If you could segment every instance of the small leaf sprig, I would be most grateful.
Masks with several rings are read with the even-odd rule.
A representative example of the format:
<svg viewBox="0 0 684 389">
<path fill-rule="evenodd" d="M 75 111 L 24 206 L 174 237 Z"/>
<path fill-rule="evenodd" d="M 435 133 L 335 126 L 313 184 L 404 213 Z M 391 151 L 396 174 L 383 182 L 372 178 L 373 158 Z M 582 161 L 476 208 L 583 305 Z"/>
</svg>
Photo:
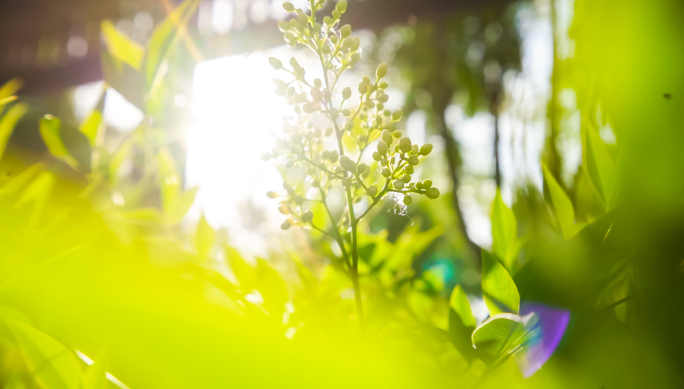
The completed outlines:
<svg viewBox="0 0 684 389">
<path fill-rule="evenodd" d="M 353 283 L 358 316 L 364 318 L 358 270 L 358 223 L 389 193 L 399 193 L 405 206 L 412 203 L 412 194 L 423 195 L 430 199 L 438 198 L 440 193 L 431 180 L 417 181 L 414 176 L 415 168 L 433 149 L 432 144 L 416 145 L 394 128 L 402 117 L 402 110 L 390 111 L 383 106 L 389 99 L 387 92 L 388 84 L 385 80 L 389 65 L 384 61 L 377 67 L 374 80 L 365 75 L 357 86 L 358 102 L 352 102 L 353 92 L 351 87 L 335 88 L 345 70 L 351 69 L 361 60 L 360 39 L 352 36 L 351 25 L 340 26 L 340 18 L 347 10 L 347 0 L 338 1 L 331 16 L 324 16 L 322 23 L 317 21 L 316 12 L 323 8 L 325 0 L 310 0 L 307 13 L 287 2 L 283 4 L 285 10 L 296 15 L 288 21 L 280 21 L 279 26 L 289 47 L 300 45 L 310 48 L 319 59 L 323 77 L 308 81 L 305 70 L 294 57 L 290 58 L 288 67 L 275 57 L 268 58 L 272 67 L 290 74 L 290 81 L 274 80 L 276 85 L 275 94 L 284 97 L 296 114 L 285 119 L 282 138 L 276 138 L 276 144 L 272 151 L 261 156 L 264 161 L 276 159 L 282 162 L 285 168 L 303 167 L 307 178 L 294 187 L 284 184 L 285 193 L 267 192 L 268 197 L 281 199 L 279 211 L 289 217 L 281 226 L 282 230 L 297 226 L 313 228 L 337 242 L 342 254 L 341 259 Z M 327 198 L 332 188 L 340 185 L 345 189 L 346 209 L 339 219 L 331 212 Z M 320 202 L 331 222 L 329 230 L 314 224 L 314 215 L 307 203 Z M 376 141 L 370 165 L 362 162 L 365 152 Z M 367 207 L 357 216 L 354 204 L 366 199 Z M 313 119 L 322 115 L 330 125 L 324 129 Z M 328 150 L 329 138 L 334 135 L 337 149 Z M 351 154 L 351 149 L 359 152 Z"/>
</svg>

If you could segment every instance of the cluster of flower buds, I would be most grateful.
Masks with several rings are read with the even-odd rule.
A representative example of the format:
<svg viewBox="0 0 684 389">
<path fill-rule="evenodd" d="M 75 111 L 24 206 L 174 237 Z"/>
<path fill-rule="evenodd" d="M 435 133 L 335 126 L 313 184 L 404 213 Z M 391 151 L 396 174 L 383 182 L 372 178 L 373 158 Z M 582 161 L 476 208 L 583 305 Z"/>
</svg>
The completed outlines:
<svg viewBox="0 0 684 389">
<path fill-rule="evenodd" d="M 322 8 L 324 1 L 311 1 L 310 16 L 288 3 L 284 3 L 284 8 L 297 16 L 287 21 L 279 21 L 279 27 L 285 34 L 285 40 L 290 45 L 300 44 L 308 47 L 317 54 L 324 72 L 324 80 L 307 81 L 305 69 L 292 57 L 287 67 L 277 58 L 268 58 L 272 67 L 290 74 L 293 78 L 288 82 L 276 80 L 276 93 L 284 97 L 297 115 L 286 120 L 283 126 L 283 137 L 276 138 L 276 144 L 272 151 L 263 155 L 262 160 L 279 159 L 285 168 L 304 168 L 308 178 L 294 187 L 283 185 L 287 194 L 267 193 L 270 198 L 281 198 L 280 212 L 289 217 L 281 228 L 286 229 L 294 225 L 312 225 L 313 216 L 306 202 L 325 202 L 326 195 L 332 186 L 341 184 L 348 195 L 349 206 L 368 197 L 371 207 L 391 191 L 403 194 L 403 202 L 407 205 L 412 202 L 410 194 L 424 195 L 431 200 L 437 198 L 439 193 L 430 180 L 418 181 L 413 180 L 415 168 L 432 150 L 430 143 L 419 147 L 394 128 L 402 118 L 402 110 L 390 111 L 384 107 L 389 97 L 385 92 L 389 85 L 384 80 L 389 70 L 386 61 L 377 66 L 374 79 L 364 76 L 358 85 L 356 97 L 352 88 L 346 87 L 336 94 L 335 87 L 343 71 L 350 68 L 360 60 L 359 39 L 351 36 L 352 31 L 349 25 L 339 26 L 339 19 L 348 6 L 345 0 L 339 0 L 331 17 L 325 16 L 322 24 L 317 22 L 315 12 Z M 369 165 L 361 161 L 367 148 L 377 140 L 376 150 L 372 154 L 373 162 Z M 317 115 L 326 116 L 331 126 L 323 129 L 313 124 Z M 334 135 L 338 146 L 336 150 L 328 150 L 329 144 L 325 139 Z M 345 154 L 345 148 L 354 149 L 355 159 Z M 316 198 L 307 198 L 305 194 L 317 193 Z"/>
</svg>

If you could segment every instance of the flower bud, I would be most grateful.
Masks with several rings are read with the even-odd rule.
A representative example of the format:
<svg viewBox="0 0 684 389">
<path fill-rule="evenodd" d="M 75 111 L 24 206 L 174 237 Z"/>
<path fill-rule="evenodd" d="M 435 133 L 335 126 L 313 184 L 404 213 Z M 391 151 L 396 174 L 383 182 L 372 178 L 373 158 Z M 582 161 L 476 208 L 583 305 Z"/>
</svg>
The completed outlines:
<svg viewBox="0 0 684 389">
<path fill-rule="evenodd" d="M 331 162 L 335 163 L 338 159 L 339 155 L 337 151 L 338 150 L 333 150 L 329 152 Z"/>
<path fill-rule="evenodd" d="M 269 161 L 272 157 L 271 153 L 268 153 L 268 152 L 261 155 L 261 160 L 264 161 Z"/>
<path fill-rule="evenodd" d="M 304 203 L 304 199 L 303 197 L 299 195 L 295 195 L 294 197 L 293 195 L 293 200 L 296 204 L 301 205 Z"/>
<path fill-rule="evenodd" d="M 295 10 L 295 9 L 292 3 L 288 2 L 286 2 L 282 4 L 283 8 L 288 12 L 294 12 Z"/>
<path fill-rule="evenodd" d="M 424 180 L 422 183 L 422 185 L 424 189 L 428 189 L 431 188 L 432 184 L 432 181 L 430 180 Z"/>
<path fill-rule="evenodd" d="M 346 177 L 342 179 L 342 185 L 346 187 L 348 187 L 352 185 L 352 178 L 350 177 Z"/>
<path fill-rule="evenodd" d="M 313 217 L 313 213 L 310 211 L 308 211 L 303 214 L 302 214 L 301 218 L 302 222 L 308 223 L 312 221 Z"/>
<path fill-rule="evenodd" d="M 412 146 L 411 153 L 412 155 L 416 155 L 419 154 L 419 148 L 417 144 L 413 144 Z"/>
<path fill-rule="evenodd" d="M 412 156 L 408 158 L 408 163 L 412 165 L 417 165 L 419 164 L 419 160 L 418 157 L 414 156 Z"/>
<path fill-rule="evenodd" d="M 330 127 L 325 130 L 325 136 L 327 137 L 331 136 L 333 132 L 333 128 L 331 127 Z"/>
<path fill-rule="evenodd" d="M 274 199 L 278 197 L 278 194 L 276 192 L 272 191 L 268 191 L 266 194 L 268 198 Z"/>
<path fill-rule="evenodd" d="M 382 82 L 378 85 L 379 90 L 380 89 L 386 89 L 388 87 L 388 83 L 384 81 Z"/>
<path fill-rule="evenodd" d="M 392 115 L 392 119 L 396 121 L 397 121 L 401 119 L 403 115 L 403 111 L 401 109 L 397 109 L 399 110 L 394 111 Z"/>
<path fill-rule="evenodd" d="M 278 208 L 279 212 L 282 214 L 286 215 L 291 213 L 291 211 L 288 205 L 286 204 L 281 204 Z"/>
<path fill-rule="evenodd" d="M 384 78 L 386 76 L 388 67 L 388 63 L 384 61 L 377 67 L 376 71 L 376 75 L 378 79 Z"/>
<path fill-rule="evenodd" d="M 381 173 L 383 176 L 387 178 L 388 177 L 391 175 L 391 171 L 387 168 L 384 168 Z"/>
<path fill-rule="evenodd" d="M 291 140 L 293 143 L 298 145 L 302 143 L 303 139 L 302 135 L 298 133 L 293 133 L 291 137 Z"/>
<path fill-rule="evenodd" d="M 344 155 L 340 157 L 340 166 L 344 169 L 348 171 L 352 172 L 356 171 L 356 164 L 348 157 Z"/>
<path fill-rule="evenodd" d="M 380 161 L 382 158 L 382 153 L 381 155 L 378 151 L 372 153 L 372 158 L 376 161 Z"/>
<path fill-rule="evenodd" d="M 368 89 L 367 84 L 363 83 L 360 83 L 358 86 L 358 92 L 362 94 L 363 94 L 367 93 Z"/>
<path fill-rule="evenodd" d="M 407 174 L 412 174 L 414 173 L 414 169 L 413 166 L 409 165 L 405 167 L 404 170 Z"/>
<path fill-rule="evenodd" d="M 357 166 L 357 171 L 359 174 L 363 174 L 368 168 L 368 166 L 366 164 L 362 163 Z"/>
<path fill-rule="evenodd" d="M 303 108 L 304 112 L 309 113 L 311 113 L 315 111 L 315 107 L 310 103 L 305 103 L 303 106 Z"/>
<path fill-rule="evenodd" d="M 348 109 L 344 109 L 342 112 L 343 115 L 348 117 L 349 116 L 351 115 L 351 111 Z"/>
<path fill-rule="evenodd" d="M 378 191 L 377 187 L 373 186 L 369 186 L 367 190 L 367 194 L 373 197 L 377 195 Z"/>
<path fill-rule="evenodd" d="M 423 189 L 423 184 L 421 182 L 417 182 L 415 185 L 415 188 L 418 189 Z"/>
<path fill-rule="evenodd" d="M 283 230 L 288 230 L 291 226 L 289 222 L 287 221 L 286 221 L 282 223 L 280 227 Z"/>
<path fill-rule="evenodd" d="M 352 29 L 350 25 L 348 24 L 343 26 L 342 26 L 340 30 L 341 36 L 344 40 L 345 39 L 351 36 Z"/>
<path fill-rule="evenodd" d="M 394 189 L 395 188 L 399 190 L 403 189 L 404 185 L 404 181 L 402 180 L 397 180 L 393 182 Z"/>
<path fill-rule="evenodd" d="M 435 199 L 439 197 L 440 193 L 438 189 L 436 188 L 429 188 L 426 192 L 425 194 L 428 199 Z"/>
<path fill-rule="evenodd" d="M 270 64 L 275 70 L 279 70 L 282 69 L 282 62 L 278 59 L 274 57 L 269 57 L 269 59 L 268 59 Z"/>
<path fill-rule="evenodd" d="M 406 137 L 405 137 L 401 139 L 399 143 L 400 150 L 405 153 L 411 152 L 412 146 L 410 139 Z"/>
<path fill-rule="evenodd" d="M 379 141 L 377 145 L 377 149 L 380 154 L 386 154 L 388 150 L 388 146 L 387 143 L 381 140 L 382 141 Z"/>
<path fill-rule="evenodd" d="M 398 130 L 397 130 L 392 133 L 392 135 L 393 137 L 398 139 L 401 138 L 402 135 L 400 131 Z"/>
<path fill-rule="evenodd" d="M 284 20 L 280 20 L 278 23 L 278 26 L 280 30 L 284 32 L 285 31 L 288 29 L 289 29 L 289 22 L 288 22 Z"/>
<path fill-rule="evenodd" d="M 382 141 L 386 143 L 387 145 L 391 145 L 393 141 L 393 139 L 392 134 L 386 129 L 382 131 L 381 135 Z"/>
<path fill-rule="evenodd" d="M 411 175 L 407 174 L 406 174 L 404 175 L 403 175 L 401 179 L 406 183 L 409 183 L 410 182 L 412 178 Z"/>
<path fill-rule="evenodd" d="M 334 172 L 339 175 L 345 174 L 344 173 L 344 169 L 343 169 L 339 166 L 337 166 L 334 168 Z"/>
<path fill-rule="evenodd" d="M 412 202 L 412 198 L 410 196 L 406 195 L 403 199 L 403 203 L 406 205 L 410 205 Z"/>
<path fill-rule="evenodd" d="M 342 92 L 342 95 L 345 100 L 349 99 L 351 96 L 352 92 L 350 87 L 345 87 Z"/>
<path fill-rule="evenodd" d="M 339 0 L 337 3 L 335 8 L 337 12 L 343 13 L 346 11 L 347 7 L 347 0 Z"/>
<path fill-rule="evenodd" d="M 429 155 L 433 148 L 433 145 L 431 144 L 424 144 L 420 149 L 420 154 L 424 156 L 425 156 Z"/>
<path fill-rule="evenodd" d="M 293 160 L 288 160 L 287 162 L 286 160 L 285 166 L 286 168 L 290 168 L 294 167 L 295 161 Z"/>
</svg>

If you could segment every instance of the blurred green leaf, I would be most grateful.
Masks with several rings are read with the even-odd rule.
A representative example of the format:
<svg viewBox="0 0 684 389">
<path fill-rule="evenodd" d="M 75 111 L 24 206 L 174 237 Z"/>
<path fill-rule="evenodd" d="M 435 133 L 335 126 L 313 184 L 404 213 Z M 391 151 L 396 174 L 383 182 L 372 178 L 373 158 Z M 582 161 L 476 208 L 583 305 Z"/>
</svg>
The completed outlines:
<svg viewBox="0 0 684 389">
<path fill-rule="evenodd" d="M 0 190 L 0 195 L 4 195 L 11 196 L 15 194 L 31 181 L 33 178 L 45 168 L 45 162 L 38 162 L 25 169 L 21 172 L 15 177 L 5 184 Z"/>
<path fill-rule="evenodd" d="M 589 177 L 593 188 L 606 210 L 612 209 L 612 205 L 617 189 L 617 169 L 609 153 L 606 145 L 600 137 L 595 128 L 591 125 L 585 125 L 582 132 L 583 148 L 583 165 Z"/>
<path fill-rule="evenodd" d="M 21 376 L 17 375 L 8 379 L 3 387 L 3 389 L 27 389 L 27 387 L 23 380 L 22 380 Z"/>
<path fill-rule="evenodd" d="M 492 250 L 495 255 L 501 259 L 508 270 L 512 272 L 514 263 L 517 258 L 520 248 L 519 240 L 517 238 L 517 224 L 515 216 L 512 210 L 503 202 L 500 191 L 497 187 L 496 195 L 492 207 L 491 216 L 493 245 Z"/>
<path fill-rule="evenodd" d="M 42 138 L 50 153 L 68 163 L 70 166 L 75 167 L 78 165 L 77 161 L 72 157 L 63 142 L 60 134 L 61 126 L 61 120 L 58 118 L 51 115 L 45 115 L 45 117 L 40 120 L 39 130 Z"/>
<path fill-rule="evenodd" d="M 78 389 L 80 384 L 81 372 L 79 361 L 66 347 L 54 339 L 32 327 L 21 322 L 9 320 L 8 323 L 19 345 L 23 357 L 35 381 L 44 389 Z"/>
<path fill-rule="evenodd" d="M 32 225 L 37 225 L 43 213 L 45 207 L 50 197 L 51 193 L 56 181 L 56 177 L 53 173 L 46 171 L 42 171 L 35 179 L 31 181 L 23 192 L 18 200 L 15 204 L 15 207 L 22 208 L 33 202 L 33 208 L 29 222 Z"/>
<path fill-rule="evenodd" d="M 264 301 L 264 305 L 270 316 L 274 318 L 280 324 L 285 309 L 285 303 L 289 302 L 289 297 L 287 287 L 285 283 L 278 272 L 269 266 L 267 262 L 262 259 L 258 259 L 256 271 L 258 289 L 262 296 Z"/>
<path fill-rule="evenodd" d="M 240 253 L 239 251 L 234 248 L 226 245 L 224 249 L 229 264 L 234 275 L 240 285 L 241 290 L 244 295 L 255 289 L 257 284 L 256 279 L 256 269 L 247 262 Z"/>
<path fill-rule="evenodd" d="M 179 35 L 179 29 L 185 27 L 199 5 L 200 0 L 185 0 L 169 14 L 167 18 L 156 27 L 149 42 L 146 54 L 145 69 L 145 74 L 148 91 L 152 95 L 160 83 L 164 73 L 160 69 L 177 42 Z"/>
<path fill-rule="evenodd" d="M 28 110 L 28 105 L 21 103 L 12 106 L 4 116 L 0 117 L 0 160 L 2 159 L 8 142 L 17 123 Z"/>
<path fill-rule="evenodd" d="M 7 104 L 16 100 L 17 100 L 17 97 L 15 96 L 10 96 L 8 97 L 0 98 L 0 107 L 1 107 Z"/>
<path fill-rule="evenodd" d="M 11 320 L 31 325 L 30 319 L 25 315 L 19 311 L 12 308 L 4 305 L 0 305 L 0 344 L 4 343 L 8 343 L 12 344 L 16 341 L 9 326 L 7 322 Z"/>
<path fill-rule="evenodd" d="M 24 83 L 22 79 L 16 78 L 12 78 L 3 85 L 0 89 L 0 99 L 4 99 L 12 96 L 23 87 Z"/>
<path fill-rule="evenodd" d="M 175 202 L 166 212 L 166 222 L 169 224 L 176 224 L 180 222 L 188 211 L 194 202 L 198 187 L 194 187 L 187 190 L 181 191 L 176 195 Z"/>
<path fill-rule="evenodd" d="M 452 290 L 449 304 L 450 308 L 449 313 L 448 333 L 451 341 L 464 358 L 470 361 L 475 357 L 471 341 L 471 335 L 476 326 L 476 320 L 473 315 L 470 304 L 465 293 L 459 285 Z"/>
<path fill-rule="evenodd" d="M 124 161 L 130 152 L 133 146 L 133 139 L 129 138 L 122 143 L 115 152 L 111 158 L 108 165 L 108 177 L 111 184 L 114 185 L 118 182 L 118 173 L 121 166 Z"/>
<path fill-rule="evenodd" d="M 81 378 L 81 389 L 107 389 L 108 387 L 106 376 L 106 355 L 105 351 L 99 351 L 93 364 L 85 368 Z"/>
<path fill-rule="evenodd" d="M 359 151 L 357 142 L 356 141 L 352 136 L 347 133 L 345 133 L 342 137 L 342 139 L 345 149 L 346 152 L 356 153 Z"/>
<path fill-rule="evenodd" d="M 197 227 L 195 237 L 195 245 L 198 255 L 202 258 L 207 258 L 215 242 L 216 232 L 212 226 L 208 223 L 203 213 Z"/>
<path fill-rule="evenodd" d="M 104 40 L 110 53 L 119 60 L 137 70 L 141 69 L 142 62 L 144 55 L 144 48 L 139 44 L 131 39 L 123 33 L 118 30 L 110 20 L 103 20 L 101 23 L 101 29 Z"/>
<path fill-rule="evenodd" d="M 520 302 L 520 297 L 516 285 L 511 277 L 495 256 L 486 250 L 482 250 L 482 264 L 483 268 L 482 275 L 482 290 L 484 299 L 491 315 L 495 315 L 503 312 L 518 313 Z"/>
<path fill-rule="evenodd" d="M 542 165 L 543 173 L 551 198 L 564 238 L 568 239 L 572 237 L 582 230 L 586 223 L 575 223 L 575 215 L 574 208 L 571 201 L 562 188 L 555 179 L 545 165 Z"/>
<path fill-rule="evenodd" d="M 500 356 L 505 353 L 511 353 L 525 340 L 525 336 L 529 331 L 527 327 L 533 316 L 532 314 L 522 317 L 514 314 L 506 313 L 500 313 L 491 317 L 475 329 L 472 335 L 472 342 L 478 353 L 486 363 L 492 363 Z"/>
<path fill-rule="evenodd" d="M 98 134 L 101 128 L 103 122 L 103 118 L 102 113 L 98 110 L 93 110 L 88 117 L 84 120 L 79 129 L 81 133 L 87 137 L 91 147 L 95 147 Z"/>
</svg>

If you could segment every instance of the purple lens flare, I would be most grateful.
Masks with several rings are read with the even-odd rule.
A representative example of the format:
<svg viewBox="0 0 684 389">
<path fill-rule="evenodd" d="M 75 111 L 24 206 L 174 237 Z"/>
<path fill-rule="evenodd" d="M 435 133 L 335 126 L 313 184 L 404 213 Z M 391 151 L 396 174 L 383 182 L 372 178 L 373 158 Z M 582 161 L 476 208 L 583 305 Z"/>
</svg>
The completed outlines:
<svg viewBox="0 0 684 389">
<path fill-rule="evenodd" d="M 530 330 L 539 330 L 539 334 L 534 339 L 529 342 L 524 351 L 516 354 L 516 360 L 524 378 L 529 378 L 540 369 L 547 362 L 558 346 L 567 328 L 570 317 L 570 311 L 562 309 L 553 308 L 538 304 L 526 304 L 521 308 L 520 315 L 523 316 L 532 313 L 536 315 L 538 319 L 535 325 Z"/>
</svg>

